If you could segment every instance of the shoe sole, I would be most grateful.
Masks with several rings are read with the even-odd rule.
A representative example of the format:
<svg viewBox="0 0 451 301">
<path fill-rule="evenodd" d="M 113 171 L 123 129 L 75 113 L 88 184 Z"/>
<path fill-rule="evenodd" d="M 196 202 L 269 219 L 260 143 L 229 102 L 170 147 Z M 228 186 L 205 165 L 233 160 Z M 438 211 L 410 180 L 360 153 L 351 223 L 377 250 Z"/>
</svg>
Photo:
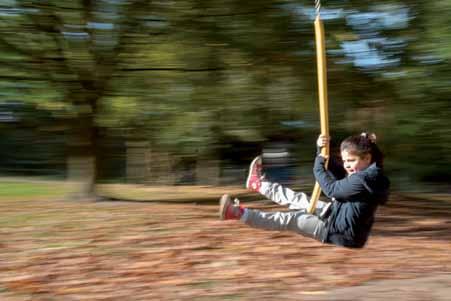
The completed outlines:
<svg viewBox="0 0 451 301">
<path fill-rule="evenodd" d="M 257 161 L 261 160 L 261 156 L 256 156 L 258 157 L 254 158 L 250 165 L 250 166 L 247 179 L 246 181 L 246 185 L 245 187 L 250 190 L 253 190 L 250 186 L 249 182 L 251 177 L 254 165 L 257 164 Z"/>
<path fill-rule="evenodd" d="M 220 200 L 219 213 L 219 217 L 221 220 L 225 220 L 225 209 L 228 204 L 232 202 L 231 198 L 228 194 L 224 194 L 221 198 Z"/>
</svg>

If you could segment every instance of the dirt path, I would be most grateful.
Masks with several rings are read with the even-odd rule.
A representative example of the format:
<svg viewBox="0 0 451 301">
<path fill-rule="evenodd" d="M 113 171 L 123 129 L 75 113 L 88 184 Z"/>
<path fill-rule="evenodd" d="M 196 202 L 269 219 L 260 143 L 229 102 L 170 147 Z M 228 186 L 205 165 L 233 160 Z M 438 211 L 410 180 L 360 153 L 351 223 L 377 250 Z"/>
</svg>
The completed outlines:
<svg viewBox="0 0 451 301">
<path fill-rule="evenodd" d="M 373 281 L 357 286 L 335 289 L 326 292 L 319 298 L 322 300 L 345 301 L 353 300 L 354 301 L 393 300 L 402 301 L 406 300 L 413 301 L 423 301 L 427 300 L 440 301 L 447 301 L 451 299 L 451 274 L 443 274 L 435 276 L 427 276 L 413 279 L 395 280 L 385 280 Z M 302 300 L 318 300 L 318 296 L 303 296 Z"/>
<path fill-rule="evenodd" d="M 275 300 L 380 300 L 395 296 L 397 300 L 450 300 L 451 274 L 451 203 L 439 200 L 429 201 L 396 197 L 388 206 L 379 211 L 377 224 L 367 247 L 362 250 L 350 250 L 327 245 L 291 233 L 269 232 L 252 229 L 235 221 L 223 222 L 217 220 L 217 205 L 150 203 L 37 201 L 1 201 L 0 209 L 0 301 L 30 300 Z M 265 202 L 252 202 L 251 206 L 274 210 Z"/>
</svg>

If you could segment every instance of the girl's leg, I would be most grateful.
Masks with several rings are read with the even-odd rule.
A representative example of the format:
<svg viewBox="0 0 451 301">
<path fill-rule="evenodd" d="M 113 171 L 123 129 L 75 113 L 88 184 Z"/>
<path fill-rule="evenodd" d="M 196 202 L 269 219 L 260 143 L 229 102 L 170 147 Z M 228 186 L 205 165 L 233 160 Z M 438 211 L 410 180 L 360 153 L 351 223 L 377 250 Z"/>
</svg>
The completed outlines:
<svg viewBox="0 0 451 301">
<path fill-rule="evenodd" d="M 261 180 L 261 186 L 259 192 L 266 197 L 276 203 L 280 205 L 288 205 L 290 209 L 301 210 L 306 210 L 309 206 L 309 198 L 305 193 L 301 192 L 296 192 L 292 190 L 277 183 L 273 183 L 266 180 Z M 316 208 L 321 209 L 325 206 L 325 202 L 318 200 Z"/>
<path fill-rule="evenodd" d="M 295 232 L 304 236 L 316 239 L 323 242 L 326 236 L 326 231 L 325 223 L 315 215 L 308 214 L 304 211 L 274 212 L 263 212 L 259 210 L 246 209 L 241 219 L 246 224 L 252 227 L 262 229 L 280 231 L 287 230 Z"/>
<path fill-rule="evenodd" d="M 266 180 L 262 174 L 262 160 L 261 156 L 257 156 L 251 163 L 249 169 L 249 173 L 246 182 L 246 186 L 249 190 L 261 193 L 269 199 L 281 205 L 288 205 L 290 209 L 301 210 L 306 210 L 309 206 L 309 200 L 306 194 L 301 192 L 297 193 L 290 189 L 284 187 L 277 183 L 272 183 Z M 318 201 L 316 207 L 318 213 L 322 212 L 322 208 L 326 205 L 323 201 Z"/>
</svg>

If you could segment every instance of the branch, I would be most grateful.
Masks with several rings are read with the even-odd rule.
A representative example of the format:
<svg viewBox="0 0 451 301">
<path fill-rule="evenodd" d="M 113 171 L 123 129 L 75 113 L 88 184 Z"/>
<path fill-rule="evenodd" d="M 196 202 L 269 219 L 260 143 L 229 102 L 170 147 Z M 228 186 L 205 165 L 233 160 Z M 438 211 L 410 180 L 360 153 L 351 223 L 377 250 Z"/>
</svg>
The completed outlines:
<svg viewBox="0 0 451 301">
<path fill-rule="evenodd" d="M 119 70 L 123 71 L 134 72 L 155 71 L 164 71 L 183 72 L 204 72 L 219 71 L 223 71 L 228 69 L 220 67 L 216 68 L 169 68 L 161 67 L 159 68 L 122 68 Z"/>
<path fill-rule="evenodd" d="M 208 18 L 227 17 L 245 16 L 252 15 L 256 15 L 262 12 L 263 11 L 271 9 L 271 8 L 266 7 L 262 7 L 262 8 L 253 11 L 241 12 L 226 14 L 199 14 L 198 13 L 197 18 Z"/>
<path fill-rule="evenodd" d="M 52 64 L 46 63 L 41 64 L 42 68 L 36 70 L 43 72 L 47 79 L 55 83 L 79 82 L 81 81 L 66 80 L 62 80 L 56 76 L 59 74 L 71 74 L 78 75 L 78 73 L 71 68 L 64 53 L 64 47 L 63 34 L 61 30 L 63 23 L 60 17 L 52 11 L 53 5 L 48 5 L 45 0 L 43 3 L 26 5 L 22 8 L 38 8 L 42 13 L 41 15 L 31 14 L 26 15 L 37 30 L 48 34 L 53 41 L 56 49 L 57 56 L 50 57 L 46 56 L 34 57 L 35 60 L 39 62 L 52 62 Z"/>
<path fill-rule="evenodd" d="M 101 93 L 105 92 L 115 71 L 120 64 L 120 55 L 128 44 L 125 41 L 129 32 L 129 29 L 139 25 L 133 17 L 136 12 L 143 10 L 143 5 L 147 5 L 151 2 L 147 0 L 136 0 L 126 6 L 126 9 L 123 15 L 122 20 L 118 26 L 119 28 L 117 42 L 112 51 L 112 55 L 107 57 L 100 57 L 100 55 L 95 55 L 94 57 L 96 61 L 96 69 L 101 76 L 98 79 L 98 87 Z M 92 5 L 92 0 L 84 0 L 85 5 Z"/>
<path fill-rule="evenodd" d="M 19 81 L 47 81 L 46 79 L 40 78 L 27 77 L 21 76 L 4 75 L 0 75 L 0 80 L 4 80 Z"/>
<path fill-rule="evenodd" d="M 16 53 L 17 53 L 21 55 L 29 57 L 34 58 L 36 57 L 36 53 L 32 51 L 27 51 L 27 50 L 16 45 L 10 42 L 6 39 L 4 35 L 0 35 L 0 47 L 9 52 Z"/>
</svg>

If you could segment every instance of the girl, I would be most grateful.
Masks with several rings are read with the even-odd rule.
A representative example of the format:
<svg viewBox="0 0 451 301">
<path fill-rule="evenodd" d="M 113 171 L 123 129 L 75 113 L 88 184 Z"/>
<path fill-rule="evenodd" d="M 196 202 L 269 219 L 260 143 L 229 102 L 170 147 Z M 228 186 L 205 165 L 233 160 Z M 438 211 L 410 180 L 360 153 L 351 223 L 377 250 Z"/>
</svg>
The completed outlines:
<svg viewBox="0 0 451 301">
<path fill-rule="evenodd" d="M 314 215 L 306 212 L 310 202 L 307 195 L 301 192 L 297 193 L 290 189 L 266 180 L 262 174 L 262 161 L 260 156 L 254 159 L 251 164 L 246 186 L 250 190 L 258 192 L 280 205 L 287 205 L 295 211 L 281 212 L 266 212 L 244 208 L 237 199 L 233 203 L 229 195 L 225 194 L 221 197 L 219 214 L 221 219 L 239 219 L 248 225 L 257 228 L 272 230 L 289 230 L 305 236 L 313 238 L 322 242 L 350 248 L 360 248 L 365 245 L 372 227 L 378 205 L 386 203 L 388 195 L 389 181 L 383 174 L 383 156 L 376 143 L 374 134 L 363 133 L 359 135 L 351 136 L 342 141 L 340 148 L 343 165 L 339 167 L 332 159 L 329 163 L 330 170 L 326 170 L 325 165 L 326 159 L 319 152 L 315 160 L 313 171 L 316 179 L 325 195 L 333 201 L 329 203 L 318 201 Z M 320 135 L 317 141 L 318 151 L 329 142 L 329 138 Z"/>
</svg>

